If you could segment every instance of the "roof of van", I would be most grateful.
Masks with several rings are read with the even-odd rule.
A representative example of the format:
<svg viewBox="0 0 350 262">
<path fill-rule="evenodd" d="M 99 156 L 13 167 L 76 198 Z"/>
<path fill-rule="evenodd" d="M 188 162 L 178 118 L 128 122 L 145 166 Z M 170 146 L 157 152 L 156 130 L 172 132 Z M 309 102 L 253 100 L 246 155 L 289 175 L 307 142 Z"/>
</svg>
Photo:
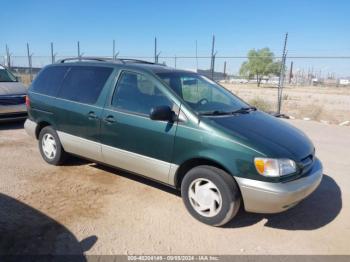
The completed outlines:
<svg viewBox="0 0 350 262">
<path fill-rule="evenodd" d="M 155 64 L 151 64 L 133 63 L 128 63 L 124 65 L 126 65 L 129 67 L 139 68 L 144 69 L 151 71 L 156 74 L 159 73 L 163 73 L 176 72 L 181 73 L 179 72 L 193 73 L 193 72 L 185 70 L 182 70 L 171 67 L 165 65 Z"/>
<path fill-rule="evenodd" d="M 84 58 L 80 61 L 79 58 L 71 58 L 64 60 L 59 61 L 54 65 L 67 65 L 71 64 L 76 65 L 100 65 L 98 66 L 105 65 L 119 67 L 134 69 L 138 69 L 150 71 L 156 74 L 159 73 L 177 72 L 178 73 L 182 72 L 183 73 L 194 73 L 193 71 L 187 70 L 182 70 L 167 66 L 163 64 L 159 64 L 146 61 L 129 59 L 121 59 L 113 60 L 109 59 L 99 58 L 91 57 L 93 58 Z M 71 62 L 65 63 L 67 61 L 73 61 Z"/>
</svg>

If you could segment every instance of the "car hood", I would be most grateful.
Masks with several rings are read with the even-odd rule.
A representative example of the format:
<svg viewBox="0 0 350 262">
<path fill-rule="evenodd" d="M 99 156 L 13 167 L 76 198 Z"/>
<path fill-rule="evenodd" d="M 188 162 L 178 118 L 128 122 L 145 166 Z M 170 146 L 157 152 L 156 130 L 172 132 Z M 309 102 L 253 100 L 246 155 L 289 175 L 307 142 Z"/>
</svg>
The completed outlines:
<svg viewBox="0 0 350 262">
<path fill-rule="evenodd" d="M 249 113 L 237 115 L 217 117 L 210 117 L 206 120 L 232 137 L 232 139 L 237 140 L 246 145 L 264 154 L 269 157 L 282 158 L 288 158 L 299 161 L 307 157 L 314 152 L 314 146 L 308 137 L 301 131 L 289 124 L 285 121 L 259 111 L 254 111 Z"/>
<path fill-rule="evenodd" d="M 0 82 L 0 96 L 5 95 L 18 95 L 22 94 L 22 95 L 27 93 L 27 89 L 26 88 L 22 83 L 18 82 Z"/>
</svg>

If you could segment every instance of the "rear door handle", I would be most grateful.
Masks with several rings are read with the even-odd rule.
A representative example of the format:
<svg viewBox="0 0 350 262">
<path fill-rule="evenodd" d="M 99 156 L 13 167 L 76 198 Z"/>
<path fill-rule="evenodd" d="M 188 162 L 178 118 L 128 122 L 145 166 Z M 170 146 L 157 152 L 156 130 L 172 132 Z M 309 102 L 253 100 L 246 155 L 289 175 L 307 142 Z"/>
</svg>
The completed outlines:
<svg viewBox="0 0 350 262">
<path fill-rule="evenodd" d="M 97 114 L 96 116 L 95 112 L 91 111 L 88 113 L 88 119 L 93 120 L 94 120 L 98 119 Z"/>
<path fill-rule="evenodd" d="M 115 122 L 115 120 L 113 116 L 111 115 L 110 115 L 106 117 L 105 116 L 104 120 L 107 124 L 111 124 Z"/>
</svg>

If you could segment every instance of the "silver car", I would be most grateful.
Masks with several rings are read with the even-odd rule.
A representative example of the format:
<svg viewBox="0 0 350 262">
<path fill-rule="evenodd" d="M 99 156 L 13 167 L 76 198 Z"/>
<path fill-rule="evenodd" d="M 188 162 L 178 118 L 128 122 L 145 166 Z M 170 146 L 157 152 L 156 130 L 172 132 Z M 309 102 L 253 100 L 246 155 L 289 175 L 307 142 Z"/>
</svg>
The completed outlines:
<svg viewBox="0 0 350 262">
<path fill-rule="evenodd" d="M 25 119 L 27 116 L 27 111 L 26 107 L 25 100 L 27 89 L 22 83 L 18 82 L 18 79 L 9 71 L 4 67 L 0 65 L 0 122 Z"/>
</svg>

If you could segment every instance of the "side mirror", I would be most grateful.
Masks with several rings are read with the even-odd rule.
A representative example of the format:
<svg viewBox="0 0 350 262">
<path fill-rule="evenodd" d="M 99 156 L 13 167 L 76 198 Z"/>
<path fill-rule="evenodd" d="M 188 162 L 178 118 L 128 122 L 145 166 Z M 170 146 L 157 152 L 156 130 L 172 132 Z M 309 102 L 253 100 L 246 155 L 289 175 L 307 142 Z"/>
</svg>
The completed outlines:
<svg viewBox="0 0 350 262">
<path fill-rule="evenodd" d="M 169 106 L 156 106 L 158 107 L 153 107 L 150 112 L 150 119 L 158 121 L 173 121 L 174 117 L 174 113 L 172 110 Z"/>
</svg>

